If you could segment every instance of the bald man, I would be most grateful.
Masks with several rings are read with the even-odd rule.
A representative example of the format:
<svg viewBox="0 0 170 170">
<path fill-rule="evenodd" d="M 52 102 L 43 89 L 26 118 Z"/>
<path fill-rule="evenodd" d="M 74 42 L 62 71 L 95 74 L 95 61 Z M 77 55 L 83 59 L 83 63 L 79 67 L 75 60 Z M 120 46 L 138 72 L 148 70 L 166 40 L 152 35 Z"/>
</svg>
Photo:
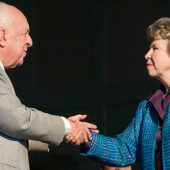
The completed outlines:
<svg viewBox="0 0 170 170">
<path fill-rule="evenodd" d="M 78 144 L 91 138 L 91 134 L 87 128 L 97 129 L 95 125 L 79 121 L 87 117 L 84 115 L 78 115 L 71 117 L 67 119 L 63 117 L 51 115 L 32 108 L 27 107 L 21 103 L 16 95 L 12 84 L 10 80 L 5 71 L 5 69 L 9 69 L 14 68 L 17 66 L 21 66 L 23 63 L 29 47 L 31 47 L 33 43 L 31 38 L 29 34 L 29 25 L 26 18 L 23 13 L 13 6 L 0 2 L 0 170 L 12 170 L 16 169 L 25 170 L 29 170 L 28 149 L 27 143 L 28 139 L 45 142 L 51 144 L 55 145 L 59 145 L 63 140 L 67 138 L 67 135 L 71 136 L 71 144 Z"/>
</svg>

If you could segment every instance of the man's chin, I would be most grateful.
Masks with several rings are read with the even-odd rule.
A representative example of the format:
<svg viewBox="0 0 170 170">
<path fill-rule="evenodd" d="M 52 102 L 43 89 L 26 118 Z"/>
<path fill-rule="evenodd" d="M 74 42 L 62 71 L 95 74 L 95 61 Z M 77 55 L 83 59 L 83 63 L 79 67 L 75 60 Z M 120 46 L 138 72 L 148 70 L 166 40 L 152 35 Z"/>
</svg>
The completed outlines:
<svg viewBox="0 0 170 170">
<path fill-rule="evenodd" d="M 21 60 L 18 62 L 17 63 L 14 67 L 18 66 L 16 67 L 18 67 L 23 65 L 24 61 L 22 60 Z"/>
<path fill-rule="evenodd" d="M 21 62 L 16 65 L 18 66 L 22 66 L 23 64 L 23 62 Z"/>
</svg>

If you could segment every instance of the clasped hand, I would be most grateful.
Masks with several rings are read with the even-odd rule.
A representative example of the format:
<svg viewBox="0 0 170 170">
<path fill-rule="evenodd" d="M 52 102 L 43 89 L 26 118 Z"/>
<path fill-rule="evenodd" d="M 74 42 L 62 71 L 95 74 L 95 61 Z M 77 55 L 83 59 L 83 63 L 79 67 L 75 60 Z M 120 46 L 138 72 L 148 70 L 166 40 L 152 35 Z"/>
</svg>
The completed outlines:
<svg viewBox="0 0 170 170">
<path fill-rule="evenodd" d="M 90 131 L 89 129 L 93 130 L 94 132 L 99 133 L 98 129 L 97 131 L 97 126 L 93 124 L 87 122 L 83 122 L 79 120 L 83 120 L 88 116 L 86 115 L 77 115 L 75 116 L 69 117 L 67 120 L 69 121 L 71 128 L 70 132 L 67 135 L 64 140 L 68 143 L 75 145 L 80 145 L 80 144 L 88 142 L 90 140 L 92 140 L 92 136 Z"/>
</svg>

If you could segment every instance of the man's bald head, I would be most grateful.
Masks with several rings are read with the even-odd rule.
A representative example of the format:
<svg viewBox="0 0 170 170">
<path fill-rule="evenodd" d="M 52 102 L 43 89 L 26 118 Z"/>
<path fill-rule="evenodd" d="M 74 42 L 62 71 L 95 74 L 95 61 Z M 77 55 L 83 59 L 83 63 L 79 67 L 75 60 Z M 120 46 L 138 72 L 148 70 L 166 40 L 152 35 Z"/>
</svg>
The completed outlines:
<svg viewBox="0 0 170 170">
<path fill-rule="evenodd" d="M 26 19 L 23 13 L 15 7 L 6 3 L 2 2 L 0 2 L 0 27 L 4 27 L 9 28 L 13 25 L 11 24 L 16 24 L 14 23 L 16 19 L 17 20 L 18 20 L 18 16 L 21 16 L 25 18 L 23 19 Z"/>
<path fill-rule="evenodd" d="M 32 40 L 29 34 L 29 25 L 27 20 L 23 13 L 15 7 L 2 2 L 0 2 L 0 59 L 3 64 L 5 68 L 13 68 L 17 66 L 19 66 L 23 64 L 24 57 L 26 56 L 28 47 L 32 46 Z"/>
<path fill-rule="evenodd" d="M 11 15 L 9 9 L 9 8 L 13 6 L 7 4 L 3 2 L 0 2 L 0 27 L 5 27 L 10 26 L 11 22 Z"/>
</svg>

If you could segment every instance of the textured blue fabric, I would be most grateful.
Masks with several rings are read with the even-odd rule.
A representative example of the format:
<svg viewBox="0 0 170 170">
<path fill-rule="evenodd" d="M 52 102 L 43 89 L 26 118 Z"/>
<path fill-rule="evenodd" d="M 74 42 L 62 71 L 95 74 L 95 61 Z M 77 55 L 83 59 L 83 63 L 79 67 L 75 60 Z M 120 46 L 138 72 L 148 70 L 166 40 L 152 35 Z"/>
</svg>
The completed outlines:
<svg viewBox="0 0 170 170">
<path fill-rule="evenodd" d="M 158 114 L 151 103 L 147 100 L 143 100 L 139 105 L 135 117 L 129 125 L 124 131 L 124 132 L 118 135 L 114 138 L 108 137 L 92 132 L 92 142 L 89 148 L 81 148 L 80 155 L 92 158 L 96 160 L 113 166 L 127 166 L 132 164 L 136 162 L 140 162 L 141 168 L 145 170 L 155 170 L 155 146 L 156 136 L 158 131 L 159 121 Z M 170 170 L 170 107 L 169 107 L 164 121 L 162 133 L 162 142 L 163 144 L 162 148 L 163 162 L 163 166 L 165 170 Z"/>
</svg>

